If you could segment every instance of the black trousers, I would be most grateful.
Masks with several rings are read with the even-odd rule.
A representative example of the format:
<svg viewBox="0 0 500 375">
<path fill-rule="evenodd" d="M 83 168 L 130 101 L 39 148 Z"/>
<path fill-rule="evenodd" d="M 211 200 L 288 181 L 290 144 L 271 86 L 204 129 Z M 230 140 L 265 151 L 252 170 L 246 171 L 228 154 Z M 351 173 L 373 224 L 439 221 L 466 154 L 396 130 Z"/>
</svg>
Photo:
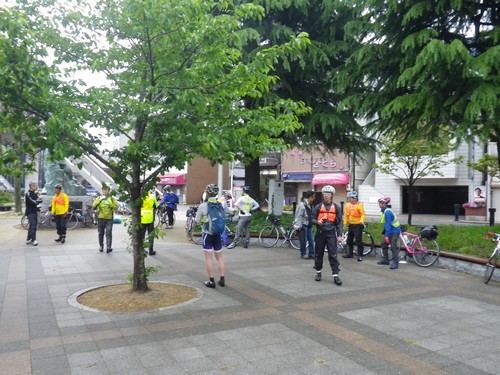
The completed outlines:
<svg viewBox="0 0 500 375">
<path fill-rule="evenodd" d="M 67 226 L 66 220 L 66 216 L 64 215 L 55 215 L 56 230 L 58 235 L 61 236 L 66 236 Z"/>
<path fill-rule="evenodd" d="M 361 257 L 364 249 L 363 244 L 362 237 L 364 226 L 363 224 L 348 224 L 348 231 L 347 242 L 349 255 L 353 255 L 354 244 L 356 244 L 358 252 L 358 256 Z"/>
<path fill-rule="evenodd" d="M 321 271 L 323 267 L 323 260 L 326 246 L 328 253 L 328 258 L 331 269 L 333 274 L 338 274 L 340 270 L 339 266 L 339 262 L 337 258 L 337 240 L 335 231 L 323 232 L 317 230 L 315 238 L 315 255 L 316 253 L 314 269 L 317 271 Z"/>
</svg>

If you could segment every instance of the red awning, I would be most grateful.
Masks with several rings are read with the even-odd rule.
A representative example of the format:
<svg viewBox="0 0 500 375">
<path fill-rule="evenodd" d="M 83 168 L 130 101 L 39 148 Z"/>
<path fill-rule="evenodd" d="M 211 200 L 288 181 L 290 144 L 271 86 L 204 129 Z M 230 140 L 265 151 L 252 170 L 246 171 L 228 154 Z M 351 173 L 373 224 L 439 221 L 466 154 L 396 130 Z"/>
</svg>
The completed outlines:
<svg viewBox="0 0 500 375">
<path fill-rule="evenodd" d="M 327 173 L 317 174 L 313 176 L 312 183 L 314 185 L 347 185 L 350 181 L 350 177 L 348 172 L 342 172 L 338 173 Z"/>
<path fill-rule="evenodd" d="M 186 185 L 185 174 L 179 173 L 176 174 L 174 173 L 171 174 L 168 174 L 161 176 L 158 177 L 159 181 L 160 184 L 165 185 Z"/>
</svg>

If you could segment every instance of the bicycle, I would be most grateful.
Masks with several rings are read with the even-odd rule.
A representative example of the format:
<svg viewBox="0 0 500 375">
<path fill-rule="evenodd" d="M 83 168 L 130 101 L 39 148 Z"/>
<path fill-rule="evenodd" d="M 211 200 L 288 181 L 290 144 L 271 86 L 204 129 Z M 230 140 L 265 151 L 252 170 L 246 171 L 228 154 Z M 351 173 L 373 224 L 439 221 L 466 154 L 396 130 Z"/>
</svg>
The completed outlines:
<svg viewBox="0 0 500 375">
<path fill-rule="evenodd" d="M 493 237 L 492 241 L 496 242 L 495 248 L 491 254 L 485 266 L 484 283 L 487 284 L 491 279 L 495 270 L 499 256 L 500 246 L 500 234 L 492 232 L 487 232 L 486 236 L 486 240 L 488 240 L 490 236 L 494 236 Z"/>
<path fill-rule="evenodd" d="M 402 224 L 397 245 L 399 250 L 398 256 L 400 261 L 406 261 L 408 257 L 412 258 L 417 265 L 423 267 L 429 267 L 435 264 L 439 257 L 440 251 L 439 246 L 436 240 L 438 231 L 435 227 L 435 234 L 425 235 L 424 236 L 423 231 L 426 227 L 422 228 L 419 234 L 414 234 L 406 231 L 406 227 Z M 392 260 L 392 253 L 389 248 L 389 260 Z"/>
<path fill-rule="evenodd" d="M 175 213 L 173 213 L 173 222 L 171 228 L 168 224 L 169 222 L 168 217 L 167 210 L 166 206 L 161 205 L 163 206 L 158 207 L 155 217 L 155 228 L 158 227 L 162 228 L 161 227 L 163 224 L 167 229 L 171 229 L 175 223 L 176 217 L 175 218 Z"/>
<path fill-rule="evenodd" d="M 37 212 L 38 219 L 37 222 L 37 228 L 39 228 L 45 225 L 49 226 L 49 224 L 52 228 L 56 228 L 55 220 L 54 220 L 50 207 L 48 207 L 44 209 Z M 23 215 L 21 219 L 21 224 L 26 230 L 29 229 L 29 221 L 26 215 Z"/>
<path fill-rule="evenodd" d="M 196 214 L 195 212 L 193 216 L 189 221 L 190 224 L 186 223 L 186 231 L 189 224 L 190 229 L 187 234 L 191 241 L 198 245 L 202 244 L 203 238 L 202 239 L 203 227 L 204 223 L 196 223 L 193 225 Z M 235 225 L 232 225 L 233 222 L 232 217 L 236 214 L 234 213 L 228 217 L 226 221 L 225 231 L 221 234 L 224 246 L 226 246 L 231 243 L 234 239 L 236 234 L 236 229 Z"/>
<path fill-rule="evenodd" d="M 363 252 L 363 256 L 366 256 L 373 252 L 375 256 L 375 242 L 373 236 L 366 229 L 367 223 L 364 228 L 362 234 Z M 348 252 L 347 239 L 348 232 L 349 231 L 345 230 L 342 236 L 342 241 L 338 244 L 338 248 L 339 252 Z"/>
<path fill-rule="evenodd" d="M 91 228 L 96 226 L 97 224 L 97 211 L 93 210 L 91 205 L 88 205 L 85 211 L 82 209 L 75 209 L 74 212 L 78 219 L 80 221 L 83 223 L 83 227 L 89 227 Z"/>
<path fill-rule="evenodd" d="M 272 224 L 265 227 L 260 231 L 259 236 L 259 240 L 260 244 L 264 247 L 269 248 L 276 246 L 281 236 L 284 239 L 280 245 L 284 245 L 285 243 L 289 243 L 289 245 L 295 249 L 300 249 L 299 230 L 294 229 L 293 225 L 286 229 L 281 225 L 280 217 L 275 217 L 271 215 L 265 219 L 271 221 Z"/>
<path fill-rule="evenodd" d="M 186 214 L 185 232 L 187 237 L 191 238 L 191 232 L 193 228 L 194 220 L 195 219 L 198 208 L 197 206 L 190 206 L 187 211 Z"/>
</svg>

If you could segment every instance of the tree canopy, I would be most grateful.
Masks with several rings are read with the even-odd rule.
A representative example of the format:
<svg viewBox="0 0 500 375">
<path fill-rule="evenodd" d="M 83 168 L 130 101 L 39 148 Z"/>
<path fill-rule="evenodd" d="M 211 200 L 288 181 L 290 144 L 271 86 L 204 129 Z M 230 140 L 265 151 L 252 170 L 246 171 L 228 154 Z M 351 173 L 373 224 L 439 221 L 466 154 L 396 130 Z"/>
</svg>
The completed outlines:
<svg viewBox="0 0 500 375">
<path fill-rule="evenodd" d="M 500 49 L 499 40 L 500 4 L 493 0 L 478 1 L 466 0 L 411 1 L 407 0 L 363 0 L 350 2 L 352 6 L 360 10 L 359 17 L 347 23 L 347 38 L 358 45 L 335 80 L 337 86 L 346 96 L 342 104 L 370 121 L 371 126 L 382 134 L 395 133 L 401 138 L 417 133 L 430 139 L 436 138 L 440 132 L 445 131 L 448 137 L 460 140 L 468 140 L 478 136 L 484 140 L 493 139 L 498 142 L 500 138 L 500 77 Z"/>
<path fill-rule="evenodd" d="M 134 289 L 146 289 L 142 235 L 139 229 L 141 198 L 155 182 L 158 174 L 174 167 L 181 167 L 195 156 L 202 156 L 215 163 L 233 159 L 241 154 L 257 156 L 270 149 L 280 149 L 285 141 L 277 135 L 292 133 L 301 127 L 298 118 L 309 110 L 303 103 L 281 98 L 257 107 L 246 106 L 244 98 L 261 98 L 278 80 L 272 73 L 273 66 L 281 58 L 296 59 L 309 41 L 305 33 L 291 36 L 286 43 L 270 46 L 242 62 L 240 47 L 244 40 L 254 37 L 255 32 L 242 26 L 242 20 L 263 18 L 263 7 L 252 4 L 233 5 L 231 1 L 163 0 L 68 1 L 42 0 L 35 2 L 20 0 L 13 7 L 0 9 L 0 99 L 3 116 L 13 120 L 0 125 L 2 132 L 10 131 L 25 136 L 37 147 L 49 149 L 55 159 L 84 153 L 95 156 L 110 169 L 118 185 L 126 192 L 133 206 L 132 219 L 134 262 Z M 102 140 L 92 129 L 98 129 L 109 135 L 120 135 L 128 141 L 120 149 L 104 150 Z M 93 77 L 103 77 L 105 82 L 83 82 L 80 72 L 91 72 Z M 23 119 L 14 122 L 14 114 L 23 113 Z"/>
</svg>

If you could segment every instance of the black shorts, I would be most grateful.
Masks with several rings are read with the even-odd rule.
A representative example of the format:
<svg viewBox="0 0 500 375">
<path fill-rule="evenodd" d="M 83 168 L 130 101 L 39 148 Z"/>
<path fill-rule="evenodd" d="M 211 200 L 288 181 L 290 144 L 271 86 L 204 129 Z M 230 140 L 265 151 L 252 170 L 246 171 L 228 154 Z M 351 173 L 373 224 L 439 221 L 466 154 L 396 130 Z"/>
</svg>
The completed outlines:
<svg viewBox="0 0 500 375">
<path fill-rule="evenodd" d="M 202 246 L 205 252 L 206 251 L 211 251 L 218 252 L 222 251 L 222 242 L 221 235 L 212 235 L 207 233 L 203 233 L 202 236 Z"/>
</svg>

